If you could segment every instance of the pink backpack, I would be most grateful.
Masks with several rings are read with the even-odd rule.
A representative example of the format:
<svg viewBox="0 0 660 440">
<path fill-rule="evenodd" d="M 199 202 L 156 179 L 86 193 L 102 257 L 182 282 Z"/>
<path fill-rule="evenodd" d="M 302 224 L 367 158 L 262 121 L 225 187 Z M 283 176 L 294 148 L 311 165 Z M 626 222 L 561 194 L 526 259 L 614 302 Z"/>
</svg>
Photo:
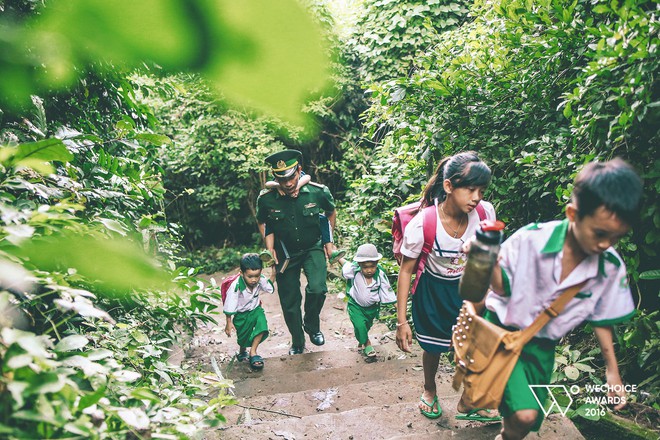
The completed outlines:
<svg viewBox="0 0 660 440">
<path fill-rule="evenodd" d="M 437 214 L 435 205 L 431 205 L 424 208 L 423 230 L 424 236 L 424 242 L 422 250 L 416 264 L 414 271 L 416 275 L 411 290 L 411 294 L 414 294 L 420 276 L 423 271 L 427 258 L 433 247 L 437 224 Z M 393 223 L 391 231 L 393 238 L 393 251 L 395 258 L 400 265 L 402 261 L 401 247 L 404 233 L 406 227 L 412 218 L 419 212 L 421 203 L 419 201 L 394 209 Z M 483 206 L 479 203 L 476 208 L 480 221 L 486 219 L 486 214 Z"/>
<path fill-rule="evenodd" d="M 225 278 L 221 283 L 221 298 L 224 305 L 224 301 L 225 302 L 228 290 L 230 286 L 240 275 L 240 273 L 239 273 L 232 275 Z"/>
</svg>

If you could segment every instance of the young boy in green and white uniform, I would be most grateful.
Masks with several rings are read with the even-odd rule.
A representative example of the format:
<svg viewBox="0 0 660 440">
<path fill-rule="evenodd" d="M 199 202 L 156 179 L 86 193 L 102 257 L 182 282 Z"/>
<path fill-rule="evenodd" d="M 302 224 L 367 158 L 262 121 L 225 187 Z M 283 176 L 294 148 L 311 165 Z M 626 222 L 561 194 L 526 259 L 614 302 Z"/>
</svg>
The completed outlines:
<svg viewBox="0 0 660 440">
<path fill-rule="evenodd" d="M 262 275 L 263 263 L 257 253 L 249 253 L 242 256 L 240 264 L 240 275 L 229 287 L 224 302 L 223 311 L 226 316 L 226 322 L 225 333 L 230 336 L 233 328 L 235 328 L 240 349 L 237 357 L 239 361 L 249 359 L 250 367 L 256 370 L 262 369 L 264 365 L 264 359 L 257 354 L 257 348 L 268 336 L 269 332 L 266 317 L 259 297 L 261 293 L 274 293 L 275 270 L 271 268 L 271 275 L 270 280 Z M 250 348 L 249 354 L 246 347 Z"/>
<path fill-rule="evenodd" d="M 381 304 L 390 304 L 396 302 L 396 295 L 392 288 L 385 272 L 377 263 L 382 257 L 373 244 L 362 244 L 358 249 L 352 262 L 346 261 L 343 257 L 338 260 L 342 267 L 342 275 L 347 280 L 348 310 L 349 317 L 353 325 L 355 336 L 364 355 L 368 357 L 375 357 L 376 353 L 369 338 L 368 333 L 372 326 L 374 320 L 378 318 Z"/>
<path fill-rule="evenodd" d="M 564 220 L 530 225 L 519 230 L 503 243 L 491 283 L 492 290 L 485 299 L 486 318 L 502 327 L 524 329 L 566 289 L 586 281 L 581 290 L 559 315 L 552 319 L 525 347 L 507 383 L 499 410 L 503 418 L 503 427 L 498 439 L 510 440 L 523 438 L 532 430 L 538 431 L 544 416 L 529 385 L 549 385 L 553 367 L 555 347 L 557 341 L 586 320 L 593 326 L 605 363 L 607 384 L 615 390 L 609 394 L 625 397 L 614 351 L 612 326 L 630 319 L 635 313 L 635 307 L 628 283 L 625 265 L 613 246 L 624 236 L 637 221 L 642 193 L 642 182 L 633 168 L 619 158 L 608 162 L 590 163 L 578 174 Z M 547 398 L 547 390 L 536 386 L 534 390 L 541 403 Z M 622 408 L 624 403 L 614 408 Z"/>
</svg>

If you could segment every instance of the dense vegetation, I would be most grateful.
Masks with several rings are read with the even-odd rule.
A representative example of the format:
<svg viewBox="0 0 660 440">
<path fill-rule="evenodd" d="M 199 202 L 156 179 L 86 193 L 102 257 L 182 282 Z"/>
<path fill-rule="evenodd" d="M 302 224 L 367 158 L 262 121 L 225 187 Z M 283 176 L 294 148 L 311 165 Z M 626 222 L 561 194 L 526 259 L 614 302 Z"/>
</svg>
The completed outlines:
<svg viewBox="0 0 660 440">
<path fill-rule="evenodd" d="M 371 240 L 388 258 L 383 262 L 395 278 L 397 268 L 390 258 L 392 209 L 415 197 L 442 156 L 469 149 L 479 151 L 495 174 L 487 195 L 511 232 L 524 224 L 561 217 L 576 171 L 587 161 L 621 156 L 632 162 L 645 178 L 645 203 L 642 222 L 619 244 L 641 312 L 618 332 L 617 350 L 625 380 L 644 391 L 632 397 L 660 410 L 660 342 L 657 252 L 660 247 L 660 191 L 658 58 L 658 11 L 656 3 L 644 0 L 611 1 L 507 0 L 366 0 L 357 3 L 361 14 L 342 38 L 321 0 L 307 2 L 308 10 L 325 31 L 323 38 L 332 55 L 332 88 L 297 83 L 285 100 L 279 92 L 293 86 L 301 60 L 280 54 L 293 67 L 269 81 L 254 81 L 263 66 L 240 62 L 249 35 L 229 32 L 216 14 L 190 9 L 169 30 L 180 36 L 192 22 L 195 42 L 209 50 L 206 38 L 220 34 L 230 42 L 228 54 L 198 50 L 197 57 L 183 56 L 186 46 L 144 59 L 146 46 L 131 47 L 132 33 L 115 40 L 112 28 L 103 28 L 94 42 L 109 45 L 112 57 L 102 59 L 74 34 L 84 27 L 69 29 L 71 53 L 47 51 L 39 38 L 59 24 L 46 5 L 43 21 L 29 21 L 42 15 L 41 2 L 26 0 L 2 7 L 0 49 L 0 217 L 0 364 L 0 436 L 14 438 L 185 437 L 222 421 L 221 406 L 232 402 L 224 394 L 209 400 L 210 389 L 196 375 L 167 363 L 168 351 L 200 323 L 210 321 L 217 304 L 215 287 L 194 277 L 199 273 L 233 268 L 241 251 L 260 247 L 254 216 L 256 197 L 268 177 L 263 157 L 285 147 L 303 150 L 305 171 L 330 187 L 339 202 L 338 241 L 348 249 Z M 560 346 L 555 381 L 602 382 L 602 368 L 588 328 L 580 328 Z M 248 71 L 243 79 L 229 79 L 226 95 L 218 93 L 217 60 L 236 62 Z M 269 97 L 256 105 L 238 106 L 231 85 L 250 100 Z M 100 1 L 89 1 L 96 14 L 114 16 Z M 293 10 L 248 12 L 256 20 Z M 268 36 L 260 35 L 250 43 L 269 49 Z M 279 111 L 279 117 L 256 112 L 254 108 Z M 303 19 L 293 29 L 309 35 Z M 309 80 L 316 78 L 320 69 L 312 68 Z M 143 6 L 162 12 L 154 2 Z"/>
</svg>

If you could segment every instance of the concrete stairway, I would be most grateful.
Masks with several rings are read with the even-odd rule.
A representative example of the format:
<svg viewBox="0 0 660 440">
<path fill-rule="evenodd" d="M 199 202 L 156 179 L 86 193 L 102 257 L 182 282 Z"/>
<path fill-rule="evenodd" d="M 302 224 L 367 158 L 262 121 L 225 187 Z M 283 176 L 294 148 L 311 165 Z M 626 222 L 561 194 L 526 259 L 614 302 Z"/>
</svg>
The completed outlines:
<svg viewBox="0 0 660 440">
<path fill-rule="evenodd" d="M 224 377 L 234 381 L 233 391 L 240 404 L 222 410 L 228 422 L 220 429 L 206 433 L 205 439 L 272 439 L 276 440 L 327 439 L 492 439 L 499 433 L 500 423 L 488 424 L 455 420 L 456 406 L 460 394 L 451 388 L 452 367 L 441 362 L 438 377 L 438 394 L 443 413 L 439 419 L 431 420 L 421 415 L 417 407 L 423 383 L 420 349 L 416 344 L 412 354 L 404 354 L 395 346 L 393 334 L 382 324 L 376 324 L 370 333 L 378 355 L 374 362 L 369 362 L 357 351 L 351 325 L 341 300 L 329 294 L 322 315 L 322 329 L 326 337 L 326 345 L 318 347 L 309 344 L 304 355 L 288 356 L 289 336 L 282 318 L 277 295 L 262 298 L 272 334 L 260 347 L 259 354 L 265 358 L 265 369 L 253 373 L 246 362 L 239 363 L 231 360 L 237 346 L 234 337 L 229 338 L 223 333 L 224 327 L 207 327 L 198 332 L 193 340 L 185 362 L 212 373 L 213 359 L 218 363 Z M 570 420 L 559 416 L 550 416 L 538 434 L 529 434 L 529 439 L 583 439 Z"/>
</svg>

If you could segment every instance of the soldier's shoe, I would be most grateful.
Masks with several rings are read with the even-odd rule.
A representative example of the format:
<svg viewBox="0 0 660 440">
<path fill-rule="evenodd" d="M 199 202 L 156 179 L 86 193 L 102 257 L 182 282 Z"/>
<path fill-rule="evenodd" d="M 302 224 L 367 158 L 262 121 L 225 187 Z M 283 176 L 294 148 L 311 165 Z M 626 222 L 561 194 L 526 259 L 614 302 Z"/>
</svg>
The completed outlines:
<svg viewBox="0 0 660 440">
<path fill-rule="evenodd" d="M 289 351 L 289 355 L 303 354 L 305 348 L 304 345 L 302 346 L 291 346 L 291 347 Z"/>
<path fill-rule="evenodd" d="M 328 260 L 330 264 L 333 264 L 342 258 L 346 255 L 346 251 L 344 250 L 339 249 L 332 252 Z"/>
<path fill-rule="evenodd" d="M 324 345 L 325 341 L 323 333 L 319 331 L 319 332 L 309 334 L 310 342 L 315 345 L 318 346 Z"/>
<path fill-rule="evenodd" d="M 267 250 L 263 250 L 259 255 L 259 257 L 263 263 L 265 267 L 270 267 L 274 265 L 275 264 L 275 260 L 271 252 Z"/>
</svg>

